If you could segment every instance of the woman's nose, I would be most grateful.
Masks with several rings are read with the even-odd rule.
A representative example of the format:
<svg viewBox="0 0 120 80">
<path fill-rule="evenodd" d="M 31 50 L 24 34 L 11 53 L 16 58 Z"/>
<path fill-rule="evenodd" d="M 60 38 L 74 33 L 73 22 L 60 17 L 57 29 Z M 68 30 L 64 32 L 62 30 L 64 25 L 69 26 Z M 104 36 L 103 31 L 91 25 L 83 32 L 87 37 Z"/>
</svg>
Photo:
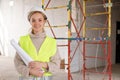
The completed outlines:
<svg viewBox="0 0 120 80">
<path fill-rule="evenodd" d="M 35 24 L 38 25 L 39 23 L 40 22 L 36 21 Z"/>
</svg>

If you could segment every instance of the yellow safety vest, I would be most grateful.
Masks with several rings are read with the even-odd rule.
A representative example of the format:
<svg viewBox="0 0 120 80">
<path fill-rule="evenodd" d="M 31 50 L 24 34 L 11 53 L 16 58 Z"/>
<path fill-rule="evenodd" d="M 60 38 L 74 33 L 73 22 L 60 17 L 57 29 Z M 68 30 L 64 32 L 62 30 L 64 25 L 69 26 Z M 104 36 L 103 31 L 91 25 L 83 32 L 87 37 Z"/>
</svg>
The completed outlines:
<svg viewBox="0 0 120 80">
<path fill-rule="evenodd" d="M 30 35 L 28 35 L 20 37 L 20 41 L 19 42 L 21 47 L 34 61 L 49 62 L 50 62 L 50 58 L 55 55 L 57 49 L 56 44 L 56 40 L 50 37 L 46 36 L 46 37 L 40 48 L 38 52 L 37 51 L 33 43 L 32 42 L 31 37 L 30 39 Z M 44 76 L 49 76 L 53 75 L 49 72 L 45 73 L 44 72 Z"/>
</svg>

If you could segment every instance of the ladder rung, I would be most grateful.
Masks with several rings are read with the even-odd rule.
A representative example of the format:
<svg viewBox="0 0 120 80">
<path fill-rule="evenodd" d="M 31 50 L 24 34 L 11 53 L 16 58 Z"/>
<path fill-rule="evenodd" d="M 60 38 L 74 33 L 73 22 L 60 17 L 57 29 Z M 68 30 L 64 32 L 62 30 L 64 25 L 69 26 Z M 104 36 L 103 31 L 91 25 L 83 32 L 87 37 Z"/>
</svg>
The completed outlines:
<svg viewBox="0 0 120 80">
<path fill-rule="evenodd" d="M 60 25 L 58 26 L 51 26 L 52 27 L 67 27 L 67 25 Z M 49 27 L 49 26 L 45 26 L 45 27 Z"/>
<path fill-rule="evenodd" d="M 93 30 L 104 30 L 109 28 L 99 28 L 95 27 L 97 28 L 93 27 L 95 28 L 90 28 L 86 27 L 86 29 Z"/>
<path fill-rule="evenodd" d="M 103 57 L 102 57 L 90 56 L 84 56 L 87 58 L 95 58 L 103 60 L 107 59 Z"/>
<path fill-rule="evenodd" d="M 90 72 L 100 74 L 109 74 L 109 72 L 101 72 L 90 70 L 85 70 L 86 72 Z"/>
<path fill-rule="evenodd" d="M 68 7 L 66 6 L 59 6 L 55 7 L 51 7 L 45 9 L 47 10 L 54 9 L 66 8 Z"/>
<path fill-rule="evenodd" d="M 86 44 L 107 44 L 107 42 L 105 41 L 95 41 L 97 42 L 93 41 L 85 41 Z"/>
<path fill-rule="evenodd" d="M 110 14 L 107 12 L 101 12 L 97 13 L 92 13 L 86 15 L 88 16 L 94 16 L 101 15 Z"/>
</svg>

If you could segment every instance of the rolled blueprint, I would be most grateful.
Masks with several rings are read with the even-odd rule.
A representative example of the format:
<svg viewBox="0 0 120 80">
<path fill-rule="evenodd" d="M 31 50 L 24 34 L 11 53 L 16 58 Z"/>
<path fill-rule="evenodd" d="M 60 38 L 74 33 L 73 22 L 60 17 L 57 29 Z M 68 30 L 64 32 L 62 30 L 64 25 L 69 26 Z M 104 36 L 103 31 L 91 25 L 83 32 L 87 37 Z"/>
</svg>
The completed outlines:
<svg viewBox="0 0 120 80">
<path fill-rule="evenodd" d="M 33 61 L 31 57 L 22 49 L 14 39 L 13 39 L 10 41 L 12 46 L 14 47 L 18 54 L 22 59 L 27 66 L 28 66 L 28 63 L 32 61 Z"/>
</svg>

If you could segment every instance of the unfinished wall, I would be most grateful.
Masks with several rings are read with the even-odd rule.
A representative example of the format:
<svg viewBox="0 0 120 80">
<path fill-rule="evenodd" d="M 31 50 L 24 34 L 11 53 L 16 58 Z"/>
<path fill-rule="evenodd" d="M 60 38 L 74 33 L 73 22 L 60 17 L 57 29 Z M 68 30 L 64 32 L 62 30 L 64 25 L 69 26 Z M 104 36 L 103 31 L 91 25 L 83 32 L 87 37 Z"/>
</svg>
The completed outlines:
<svg viewBox="0 0 120 80">
<path fill-rule="evenodd" d="M 6 29 L 5 33 L 6 35 L 4 36 L 8 39 L 5 40 L 7 46 L 6 50 L 8 47 L 8 52 L 5 54 L 13 57 L 15 53 L 15 51 L 11 46 L 9 42 L 13 37 L 15 40 L 19 40 L 19 38 L 20 36 L 25 34 L 28 33 L 31 26 L 30 27 L 29 23 L 26 18 L 27 14 L 27 12 L 30 8 L 31 7 L 35 5 L 41 5 L 41 0 L 13 0 L 15 1 L 13 6 L 10 6 L 8 0 L 1 0 L 1 9 L 3 17 L 3 22 L 4 20 L 3 26 L 4 24 L 4 29 Z M 60 25 L 67 24 L 67 19 L 66 21 L 67 16 L 66 9 L 61 10 L 57 9 L 59 10 L 49 10 L 47 11 L 48 17 L 49 20 L 51 25 Z M 111 37 L 113 49 L 112 47 L 112 61 L 114 64 L 115 60 L 115 47 L 116 39 L 115 41 L 116 31 L 116 21 L 120 21 L 120 7 L 116 6 L 113 6 L 112 9 L 112 37 Z M 95 18 L 91 18 L 87 19 L 87 25 L 92 26 L 97 26 L 103 24 L 104 22 L 105 17 L 93 17 Z M 67 37 L 67 28 L 54 28 L 54 29 L 56 36 L 63 37 Z M 52 6 L 64 5 L 68 4 L 65 2 L 68 0 L 53 0 L 50 5 L 49 7 Z M 82 57 L 80 54 L 82 53 L 81 48 L 81 46 L 77 52 L 77 57 L 73 62 L 74 64 L 72 65 L 77 65 L 78 62 L 76 62 L 76 63 L 74 61 L 80 60 L 80 66 L 78 65 L 80 68 L 82 65 Z M 67 47 L 63 47 L 65 48 L 59 48 L 62 58 L 65 58 L 66 60 L 65 62 L 67 63 Z M 97 10 L 102 10 L 102 9 L 98 7 L 94 7 L 96 8 L 92 8 L 88 10 L 91 11 L 95 12 Z M 96 52 L 96 46 L 91 49 L 93 50 L 89 50 L 89 47 L 87 51 L 87 52 L 92 53 Z M 81 25 L 82 16 L 80 12 L 79 14 L 80 19 L 76 19 L 78 20 L 78 26 Z M 58 41 L 59 44 L 67 44 L 67 40 L 63 40 L 65 41 Z M 91 35 L 94 33 L 88 32 L 88 36 L 97 36 L 98 32 L 97 31 L 95 35 Z M 53 36 L 49 29 L 47 28 L 46 27 L 46 31 L 49 35 Z M 70 47 L 73 49 L 74 49 L 77 43 L 73 41 L 73 46 Z M 91 60 L 90 61 L 88 65 L 89 67 L 93 67 L 95 66 L 91 64 Z M 97 63 L 99 67 L 100 66 L 101 66 L 105 63 Z M 73 35 L 71 36 L 75 37 L 76 35 L 73 30 Z M 96 23 L 97 21 L 97 24 L 93 25 L 94 21 Z M 91 21 L 92 19 L 93 21 L 93 22 Z M 100 49 L 99 52 L 101 52 Z M 81 57 L 78 57 L 80 55 Z M 92 61 L 92 62 L 96 62 L 94 61 Z M 62 33 L 64 34 L 61 34 Z"/>
</svg>

